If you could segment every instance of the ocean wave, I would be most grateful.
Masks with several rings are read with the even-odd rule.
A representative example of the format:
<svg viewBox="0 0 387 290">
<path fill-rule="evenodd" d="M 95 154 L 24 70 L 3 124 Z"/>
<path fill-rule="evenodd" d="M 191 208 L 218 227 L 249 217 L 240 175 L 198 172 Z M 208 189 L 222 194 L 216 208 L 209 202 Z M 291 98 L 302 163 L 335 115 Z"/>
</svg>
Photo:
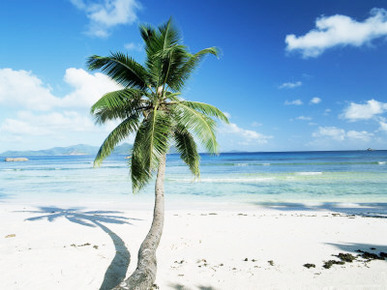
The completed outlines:
<svg viewBox="0 0 387 290">
<path fill-rule="evenodd" d="M 321 175 L 324 173 L 320 172 L 297 172 L 294 174 L 304 176 L 312 176 Z"/>
<path fill-rule="evenodd" d="M 384 161 L 369 161 L 345 162 L 339 161 L 337 162 L 333 161 L 331 162 L 258 162 L 227 162 L 229 163 L 224 162 L 220 162 L 208 163 L 202 162 L 200 167 L 205 167 L 210 166 L 208 167 L 219 166 L 297 166 L 295 167 L 302 166 L 338 166 L 345 165 L 343 166 L 364 165 L 384 165 L 387 163 Z M 175 164 L 171 165 L 176 167 L 183 166 L 187 166 L 184 164 Z"/>
<path fill-rule="evenodd" d="M 275 179 L 274 177 L 258 177 L 256 178 L 205 178 L 196 180 L 190 179 L 180 179 L 168 178 L 168 181 L 178 182 L 187 183 L 257 183 L 271 181 Z"/>
</svg>

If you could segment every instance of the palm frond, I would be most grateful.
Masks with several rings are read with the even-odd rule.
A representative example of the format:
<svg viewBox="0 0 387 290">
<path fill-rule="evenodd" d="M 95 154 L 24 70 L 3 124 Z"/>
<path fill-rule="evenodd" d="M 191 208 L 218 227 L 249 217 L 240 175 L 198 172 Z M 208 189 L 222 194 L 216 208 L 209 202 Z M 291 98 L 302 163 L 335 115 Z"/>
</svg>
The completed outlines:
<svg viewBox="0 0 387 290">
<path fill-rule="evenodd" d="M 109 120 L 120 119 L 122 120 L 133 114 L 137 113 L 147 108 L 147 104 L 142 98 L 144 92 L 140 90 L 136 89 L 125 89 L 111 92 L 106 94 L 97 101 L 91 108 L 91 113 L 94 117 L 97 124 L 102 124 Z"/>
<path fill-rule="evenodd" d="M 167 81 L 171 71 L 181 64 L 182 56 L 186 54 L 187 49 L 182 45 L 177 44 L 181 38 L 178 31 L 172 23 L 172 18 L 168 22 L 162 25 L 156 30 L 148 26 L 143 26 L 141 29 L 142 36 L 146 45 L 147 58 L 146 59 L 146 65 L 148 69 L 151 83 L 157 88 L 164 85 Z M 172 67 L 174 63 L 176 67 Z"/>
<path fill-rule="evenodd" d="M 138 126 L 139 120 L 138 116 L 134 115 L 125 120 L 116 127 L 107 137 L 104 141 L 99 150 L 95 158 L 94 162 L 94 166 L 100 166 L 105 158 L 110 155 L 113 150 L 114 150 L 115 146 L 126 138 L 132 133 L 136 131 Z"/>
<path fill-rule="evenodd" d="M 133 59 L 120 52 L 115 53 L 111 53 L 111 56 L 107 57 L 103 57 L 95 55 L 88 58 L 87 64 L 90 70 L 100 69 L 107 75 L 118 83 L 126 87 L 134 87 L 144 89 L 147 87 L 147 81 L 148 77 L 147 72 L 142 66 Z"/>
<path fill-rule="evenodd" d="M 173 71 L 169 79 L 168 78 L 168 83 L 169 87 L 175 91 L 181 90 L 184 85 L 186 80 L 190 77 L 191 74 L 194 70 L 199 64 L 202 59 L 208 54 L 214 55 L 218 57 L 219 51 L 216 47 L 211 47 L 202 50 L 192 55 L 187 52 L 186 57 L 180 66 Z"/>
<path fill-rule="evenodd" d="M 162 155 L 167 153 L 169 146 L 169 140 L 171 132 L 171 117 L 165 111 L 157 110 L 157 106 L 143 121 L 137 132 L 133 148 L 133 155 L 131 165 L 131 171 L 133 191 L 136 191 L 142 188 L 150 179 L 154 170 L 158 168 L 159 161 Z"/>
<path fill-rule="evenodd" d="M 197 150 L 197 146 L 195 141 L 193 137 L 186 128 L 180 125 L 175 130 L 173 135 L 177 151 L 180 153 L 181 158 L 188 166 L 190 170 L 195 177 L 199 177 L 200 173 L 199 165 L 200 157 Z"/>
<path fill-rule="evenodd" d="M 216 140 L 215 130 L 216 124 L 214 120 L 200 112 L 199 112 L 187 105 L 182 102 L 178 102 L 180 103 L 175 104 L 175 108 L 174 113 L 177 124 L 185 127 L 192 132 L 197 136 L 199 140 L 210 153 L 218 153 L 218 144 Z"/>
<path fill-rule="evenodd" d="M 224 122 L 229 123 L 229 121 L 226 115 L 220 110 L 216 107 L 205 103 L 200 102 L 188 101 L 182 101 L 182 103 L 189 107 L 206 115 L 209 116 L 217 118 Z"/>
<path fill-rule="evenodd" d="M 178 43 L 181 39 L 179 32 L 173 24 L 173 21 L 171 17 L 166 23 L 158 27 L 161 37 L 163 41 L 163 47 L 164 49 L 170 46 Z"/>
</svg>

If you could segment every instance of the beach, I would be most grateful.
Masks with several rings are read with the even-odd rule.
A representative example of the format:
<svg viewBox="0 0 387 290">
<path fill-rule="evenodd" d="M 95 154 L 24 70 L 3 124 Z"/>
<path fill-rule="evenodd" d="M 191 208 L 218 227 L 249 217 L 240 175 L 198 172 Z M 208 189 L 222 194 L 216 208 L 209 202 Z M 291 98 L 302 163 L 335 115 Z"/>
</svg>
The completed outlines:
<svg viewBox="0 0 387 290">
<path fill-rule="evenodd" d="M 234 154 L 217 157 L 202 156 L 202 176 L 200 181 L 193 181 L 177 157 L 170 156 L 167 165 L 166 188 L 166 207 L 164 232 L 157 252 L 158 266 L 156 286 L 163 289 L 387 289 L 387 243 L 386 152 L 372 152 L 368 155 L 340 152 L 326 156 L 322 153 L 255 155 Z M 134 196 L 131 191 L 126 162 L 120 157 L 109 159 L 101 169 L 92 169 L 92 157 L 73 156 L 56 158 L 30 157 L 28 163 L 0 163 L 0 272 L 1 289 L 110 289 L 136 269 L 137 251 L 151 225 L 153 210 L 153 183 Z"/>
<path fill-rule="evenodd" d="M 355 256 L 360 255 L 359 250 L 370 253 L 387 252 L 387 224 L 385 218 L 356 215 L 322 209 L 318 210 L 271 209 L 260 207 L 234 205 L 198 204 L 189 209 L 179 210 L 167 207 L 164 232 L 158 251 L 158 271 L 156 283 L 160 289 L 387 289 L 387 261 L 361 258 L 325 269 L 323 264 L 330 260 L 341 261 L 336 255 L 347 252 Z M 146 208 L 121 205 L 116 209 L 102 205 L 79 208 L 67 204 L 52 206 L 31 206 L 1 203 L 1 226 L 0 271 L 7 275 L 1 275 L 0 282 L 3 289 L 109 289 L 115 282 L 133 271 L 136 265 L 137 251 L 150 226 L 152 212 L 150 203 Z M 307 269 L 306 264 L 316 265 Z"/>
</svg>

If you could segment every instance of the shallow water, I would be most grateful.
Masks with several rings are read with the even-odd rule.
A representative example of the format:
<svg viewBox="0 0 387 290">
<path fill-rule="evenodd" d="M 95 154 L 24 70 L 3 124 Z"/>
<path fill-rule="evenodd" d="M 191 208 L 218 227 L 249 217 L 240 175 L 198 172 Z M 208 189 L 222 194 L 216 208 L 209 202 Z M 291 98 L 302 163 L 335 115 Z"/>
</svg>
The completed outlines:
<svg viewBox="0 0 387 290">
<path fill-rule="evenodd" d="M 345 203 L 387 203 L 387 151 L 341 151 L 339 152 L 292 152 L 260 153 L 230 153 L 217 156 L 201 155 L 201 178 L 195 181 L 187 168 L 177 155 L 168 155 L 165 188 L 169 198 L 179 201 L 196 200 L 221 202 L 238 201 L 253 203 L 311 203 L 315 202 L 330 203 L 338 202 Z M 107 159 L 101 168 L 93 168 L 93 156 L 28 157 L 29 162 L 0 162 L 0 202 L 23 200 L 78 199 L 101 201 L 118 200 L 150 200 L 153 195 L 153 184 L 149 185 L 140 193 L 133 197 L 132 193 L 127 160 L 122 156 L 113 156 Z"/>
</svg>

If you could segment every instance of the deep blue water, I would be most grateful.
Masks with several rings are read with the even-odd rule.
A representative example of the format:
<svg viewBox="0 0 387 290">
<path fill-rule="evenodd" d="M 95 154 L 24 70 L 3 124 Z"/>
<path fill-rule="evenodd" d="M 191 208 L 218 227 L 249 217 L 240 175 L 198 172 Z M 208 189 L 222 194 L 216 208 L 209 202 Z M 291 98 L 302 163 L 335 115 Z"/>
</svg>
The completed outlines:
<svg viewBox="0 0 387 290">
<path fill-rule="evenodd" d="M 167 194 L 176 198 L 202 198 L 206 200 L 241 200 L 263 202 L 313 201 L 328 202 L 376 202 L 380 203 L 387 202 L 387 151 L 340 151 L 336 152 L 286 152 L 264 153 L 227 153 L 214 156 L 201 154 L 201 178 L 195 181 L 186 166 L 177 155 L 168 155 L 166 181 L 165 185 Z M 75 199 L 79 198 L 100 199 L 128 196 L 132 195 L 129 175 L 128 162 L 123 156 L 114 156 L 107 159 L 101 168 L 93 168 L 93 156 L 29 157 L 29 162 L 0 162 L 0 201 L 31 199 L 49 199 L 53 197 Z M 147 197 L 153 195 L 153 184 L 149 184 L 140 195 Z"/>
</svg>

